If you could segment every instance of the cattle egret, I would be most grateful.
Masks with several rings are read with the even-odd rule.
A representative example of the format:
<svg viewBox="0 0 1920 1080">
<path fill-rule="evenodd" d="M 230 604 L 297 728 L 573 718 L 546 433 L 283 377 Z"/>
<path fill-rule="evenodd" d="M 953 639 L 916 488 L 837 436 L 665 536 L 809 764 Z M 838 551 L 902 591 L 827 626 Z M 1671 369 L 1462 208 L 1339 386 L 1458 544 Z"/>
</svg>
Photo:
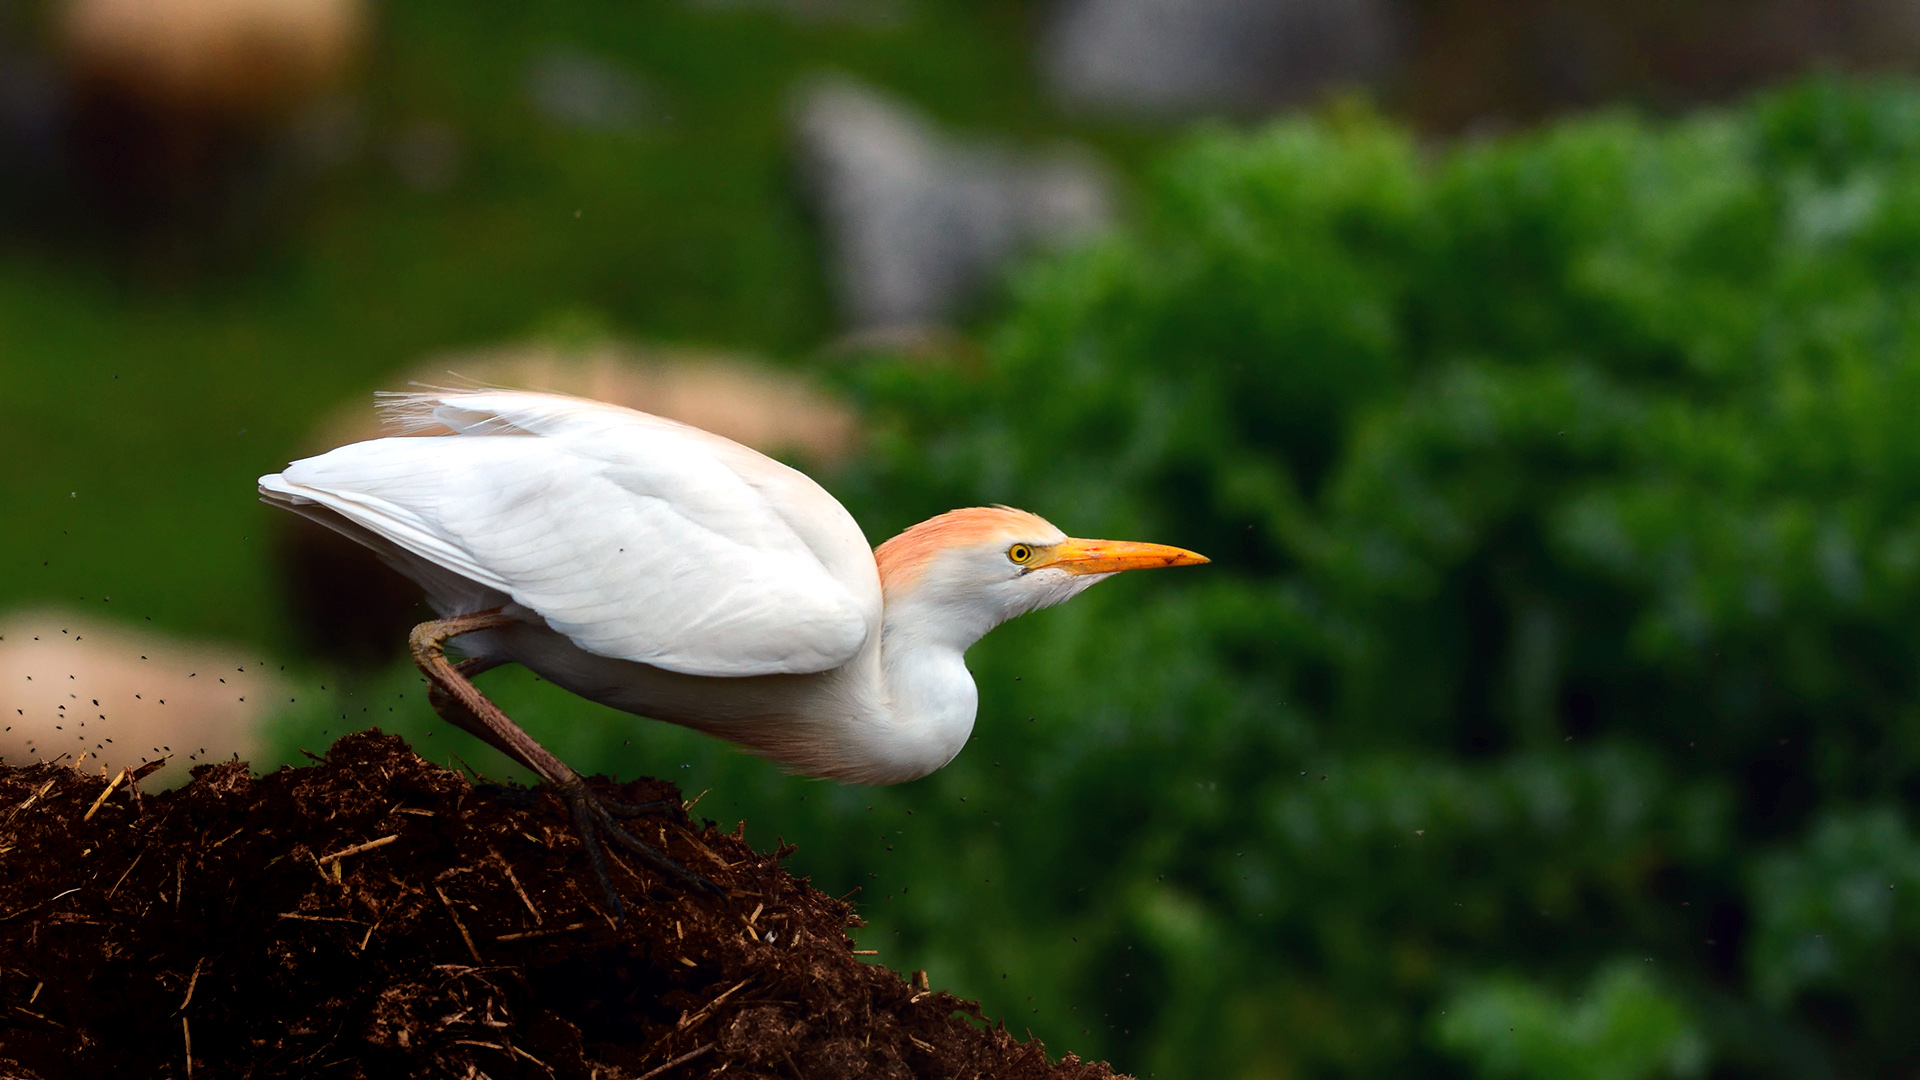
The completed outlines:
<svg viewBox="0 0 1920 1080">
<path fill-rule="evenodd" d="M 688 425 L 600 402 L 528 391 L 434 391 L 390 396 L 388 414 L 406 428 L 444 427 L 449 436 L 381 438 L 347 445 L 259 479 L 261 495 L 362 542 L 420 585 L 441 618 L 414 628 L 410 644 L 441 716 L 517 760 L 554 786 L 568 805 L 597 878 L 619 912 L 595 834 L 604 834 L 683 886 L 710 887 L 616 824 L 629 811 L 592 796 L 579 775 L 532 739 L 473 686 L 475 674 L 512 661 L 585 698 L 730 740 L 804 775 L 875 785 L 913 780 L 939 769 L 960 752 L 975 722 L 977 689 L 962 659 L 967 648 L 1001 621 L 1066 600 L 1121 570 L 1206 563 L 1194 552 L 1156 544 L 1072 539 L 1037 515 L 1005 507 L 958 509 L 918 524 L 872 551 L 852 516 L 811 478 L 742 445 Z M 444 649 L 455 638 L 465 660 L 450 663 Z"/>
</svg>

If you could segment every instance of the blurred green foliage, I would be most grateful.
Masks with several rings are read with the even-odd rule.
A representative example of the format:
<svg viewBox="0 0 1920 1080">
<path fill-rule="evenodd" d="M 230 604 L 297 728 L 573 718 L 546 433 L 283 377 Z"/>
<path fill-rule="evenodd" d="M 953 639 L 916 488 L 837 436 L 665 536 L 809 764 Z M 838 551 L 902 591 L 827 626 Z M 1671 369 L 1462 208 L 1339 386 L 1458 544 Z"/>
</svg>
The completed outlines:
<svg viewBox="0 0 1920 1080">
<path fill-rule="evenodd" d="M 1041 510 L 1073 533 L 1164 539 L 1216 557 L 1205 570 L 1123 579 L 989 638 L 969 656 L 984 684 L 980 743 L 940 776 L 947 842 L 905 877 L 949 884 L 868 907 L 986 989 L 1007 969 L 1053 1013 L 1078 1003 L 1100 1054 L 1158 1075 L 1378 1075 L 1474 1068 L 1484 1075 L 1689 1076 L 1711 1060 L 1724 1076 L 1894 1075 L 1915 1053 L 1915 842 L 1907 819 L 1920 788 L 1920 288 L 1920 98 L 1909 88 L 1814 84 L 1671 126 L 1611 114 L 1436 153 L 1364 111 L 1193 137 L 1152 178 L 1138 222 L 1103 244 L 1028 271 L 976 368 L 868 370 L 858 380 L 882 423 L 877 462 L 842 488 L 888 529 L 947 506 L 998 500 Z"/>
<path fill-rule="evenodd" d="M 876 539 L 950 506 L 1007 501 L 1077 533 L 1176 542 L 1215 557 L 1206 569 L 1128 576 L 995 632 L 969 655 L 983 692 L 975 741 L 948 769 L 912 786 L 861 790 L 793 780 L 717 744 L 576 701 L 511 670 L 486 676 L 488 690 L 565 758 L 622 775 L 653 770 L 706 795 L 697 812 L 801 843 L 793 866 L 835 894 L 861 887 L 862 942 L 1064 1049 L 1156 1076 L 1895 1076 L 1920 1050 L 1909 1016 L 1919 1001 L 1920 701 L 1920 90 L 1816 82 L 1679 124 L 1603 115 L 1496 142 L 1437 149 L 1363 110 L 1188 138 L 1144 180 L 1131 222 L 1110 239 L 1021 273 L 973 357 L 828 366 L 874 423 L 871 458 L 829 481 Z M 831 326 L 812 232 L 789 189 L 780 100 L 791 79 L 825 59 L 897 87 L 953 123 L 1048 134 L 1026 72 L 1020 5 L 927 4 L 903 27 L 817 30 L 759 14 L 565 4 L 529 10 L 420 3 L 388 13 L 367 108 L 374 137 L 429 119 L 462 133 L 466 171 L 446 193 L 410 192 L 370 163 L 332 188 L 260 264 L 228 278 L 106 273 L 88 256 L 30 245 L 0 250 L 0 494 L 1 599 L 93 605 L 292 653 L 255 476 L 302 452 L 318 417 L 426 353 L 587 323 L 634 335 L 804 356 Z M 539 46 L 583 43 L 644 73 L 677 111 L 672 124 L 619 136 L 543 129 L 519 98 L 518 67 Z M 370 677 L 307 670 L 285 749 L 374 722 L 498 774 L 501 761 L 430 718 L 414 674 L 400 666 Z"/>
<path fill-rule="evenodd" d="M 1525 980 L 1492 978 L 1480 981 L 1453 998 L 1440 1017 L 1439 1032 L 1443 1043 L 1478 1060 L 1481 1075 L 1546 1080 L 1636 1080 L 1660 1076 L 1694 1076 L 1703 1072 L 1705 1043 L 1682 1007 L 1628 960 L 1603 970 L 1572 1006 L 1553 999 Z"/>
</svg>

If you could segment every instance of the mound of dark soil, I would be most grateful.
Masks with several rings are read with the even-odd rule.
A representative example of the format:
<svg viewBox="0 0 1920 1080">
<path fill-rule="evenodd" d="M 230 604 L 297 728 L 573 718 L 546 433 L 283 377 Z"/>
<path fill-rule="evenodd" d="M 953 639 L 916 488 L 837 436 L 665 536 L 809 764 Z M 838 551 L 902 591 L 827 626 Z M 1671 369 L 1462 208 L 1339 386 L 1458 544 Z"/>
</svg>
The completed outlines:
<svg viewBox="0 0 1920 1080">
<path fill-rule="evenodd" d="M 57 764 L 0 770 L 0 1073 L 25 1077 L 558 1077 L 687 1080 L 696 1077 L 1112 1077 L 1104 1064 L 1049 1063 L 1041 1047 L 981 1022 L 978 1007 L 856 958 L 846 932 L 853 910 L 786 873 L 779 859 L 681 813 L 636 822 L 641 833 L 728 892 L 726 900 L 675 892 L 611 855 L 629 916 L 617 927 L 606 916 L 563 807 L 548 793 L 488 793 L 414 755 L 400 739 L 371 733 L 342 738 L 322 764 L 253 778 L 243 763 L 201 766 L 183 789 L 147 797 Z M 629 801 L 680 800 L 671 784 L 645 779 L 609 792 Z"/>
</svg>

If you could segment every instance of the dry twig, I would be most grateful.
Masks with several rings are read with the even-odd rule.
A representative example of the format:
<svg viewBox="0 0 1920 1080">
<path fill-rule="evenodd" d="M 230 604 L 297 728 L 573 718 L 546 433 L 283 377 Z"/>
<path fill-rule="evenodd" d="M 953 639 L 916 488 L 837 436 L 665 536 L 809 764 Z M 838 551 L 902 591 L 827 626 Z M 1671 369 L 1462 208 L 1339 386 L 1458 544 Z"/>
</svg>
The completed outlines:
<svg viewBox="0 0 1920 1080">
<path fill-rule="evenodd" d="M 751 979 L 744 979 L 719 995 L 691 1016 L 685 1016 L 677 1023 L 676 1028 L 683 1031 L 692 1028 L 707 1018 L 713 1011 L 729 997 L 746 985 Z"/>
<path fill-rule="evenodd" d="M 393 834 L 353 846 L 319 857 L 317 862 L 322 865 L 335 862 L 341 859 L 385 846 L 399 840 L 399 834 Z"/>
<path fill-rule="evenodd" d="M 447 895 L 439 885 L 435 884 L 434 889 L 445 907 L 469 950 L 476 964 L 484 965 L 473 939 L 461 920 Z"/>
<path fill-rule="evenodd" d="M 494 861 L 502 870 L 515 891 L 534 918 L 537 926 L 543 922 L 541 914 L 529 897 L 515 875 L 511 867 L 490 844 L 488 850 Z M 496 940 L 506 940 L 502 938 Z"/>
<path fill-rule="evenodd" d="M 668 1070 L 692 1060 L 714 1049 L 715 1043 L 709 1043 L 669 1061 L 639 1076 L 635 1080 L 652 1080 Z"/>
<path fill-rule="evenodd" d="M 181 1004 L 175 1011 L 184 1014 L 192 999 L 205 958 L 203 957 L 196 961 L 185 995 Z"/>
<path fill-rule="evenodd" d="M 494 941 L 499 942 L 508 942 L 530 940 L 555 936 L 587 928 L 592 924 L 585 922 L 576 922 L 566 926 L 543 930 L 524 932 L 519 932 L 495 936 Z"/>
<path fill-rule="evenodd" d="M 125 781 L 130 777 L 130 770 L 124 767 L 119 774 L 115 775 L 89 809 L 83 816 L 83 821 L 89 821 L 112 793 Z"/>
</svg>

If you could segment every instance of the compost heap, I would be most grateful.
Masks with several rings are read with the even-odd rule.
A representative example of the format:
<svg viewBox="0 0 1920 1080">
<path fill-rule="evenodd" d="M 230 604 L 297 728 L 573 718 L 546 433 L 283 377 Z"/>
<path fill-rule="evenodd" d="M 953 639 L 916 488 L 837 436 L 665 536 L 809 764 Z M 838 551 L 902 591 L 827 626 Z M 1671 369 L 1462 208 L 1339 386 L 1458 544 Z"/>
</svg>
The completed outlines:
<svg viewBox="0 0 1920 1080">
<path fill-rule="evenodd" d="M 629 912 L 620 926 L 609 920 L 565 810 L 550 793 L 483 788 L 419 758 L 399 738 L 369 732 L 343 738 L 319 764 L 253 777 L 244 762 L 197 766 L 190 785 L 157 796 L 55 763 L 0 768 L 0 1076 L 54 1078 L 123 1075 L 219 1078 L 444 1076 L 625 1078 L 782 1077 L 1112 1078 L 1106 1065 L 1048 1061 L 1042 1047 L 982 1022 L 977 1006 L 857 958 L 845 928 L 858 924 L 849 905 L 820 893 L 779 866 L 787 850 L 765 853 L 679 810 L 633 821 L 638 833 L 726 891 L 726 898 L 675 891 L 612 851 L 609 865 Z M 681 799 L 672 784 L 646 779 L 602 792 L 632 802 Z"/>
</svg>

